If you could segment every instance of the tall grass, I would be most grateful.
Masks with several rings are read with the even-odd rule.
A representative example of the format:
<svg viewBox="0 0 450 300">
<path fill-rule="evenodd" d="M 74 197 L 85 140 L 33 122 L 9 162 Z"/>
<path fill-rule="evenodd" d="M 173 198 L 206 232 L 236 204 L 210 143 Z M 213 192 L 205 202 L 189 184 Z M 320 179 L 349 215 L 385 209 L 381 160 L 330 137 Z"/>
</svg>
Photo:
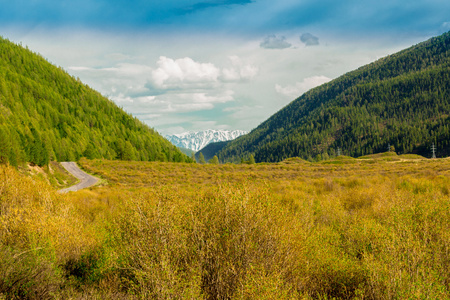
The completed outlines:
<svg viewBox="0 0 450 300">
<path fill-rule="evenodd" d="M 295 162 L 267 165 L 229 165 L 205 166 L 186 164 L 117 162 L 84 160 L 83 167 L 109 180 L 109 186 L 63 195 L 56 194 L 50 186 L 21 175 L 11 168 L 0 167 L 0 297 L 37 299 L 54 298 L 205 299 L 395 299 L 423 298 L 442 299 L 450 297 L 450 230 L 449 161 L 379 162 L 358 161 L 343 165 Z"/>
</svg>

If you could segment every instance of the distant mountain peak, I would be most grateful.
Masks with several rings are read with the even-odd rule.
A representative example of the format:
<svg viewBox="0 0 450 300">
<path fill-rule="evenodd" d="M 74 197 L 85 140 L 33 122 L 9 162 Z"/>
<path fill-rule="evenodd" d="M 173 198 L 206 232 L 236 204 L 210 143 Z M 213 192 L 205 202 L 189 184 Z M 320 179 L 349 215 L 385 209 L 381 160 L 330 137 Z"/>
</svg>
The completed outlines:
<svg viewBox="0 0 450 300">
<path fill-rule="evenodd" d="M 210 143 L 217 142 L 233 140 L 240 136 L 249 133 L 242 130 L 232 130 L 234 131 L 209 129 L 202 131 L 190 131 L 178 134 L 168 135 L 165 136 L 171 143 L 178 147 L 190 149 L 194 151 L 199 151 Z"/>
</svg>

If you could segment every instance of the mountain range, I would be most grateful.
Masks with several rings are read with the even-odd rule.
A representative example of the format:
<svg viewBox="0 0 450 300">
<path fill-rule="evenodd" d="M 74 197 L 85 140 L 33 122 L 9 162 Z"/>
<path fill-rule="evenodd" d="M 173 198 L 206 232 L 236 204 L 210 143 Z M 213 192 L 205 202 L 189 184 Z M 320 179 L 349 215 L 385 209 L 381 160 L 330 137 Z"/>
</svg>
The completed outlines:
<svg viewBox="0 0 450 300">
<path fill-rule="evenodd" d="M 276 162 L 291 157 L 300 157 L 306 159 L 317 159 L 342 154 L 354 157 L 386 151 L 388 146 L 392 146 L 398 154 L 413 153 L 431 157 L 431 148 L 434 144 L 438 156 L 449 156 L 450 148 L 450 31 L 442 35 L 376 61 L 311 90 L 307 92 L 286 106 L 249 133 L 230 142 L 225 145 L 221 144 L 213 155 L 218 155 L 220 162 L 238 162 L 253 155 L 257 162 Z"/>
<path fill-rule="evenodd" d="M 111 101 L 59 68 L 51 64 L 39 55 L 31 51 L 0 37 L 0 162 L 16 165 L 27 162 L 41 166 L 47 165 L 50 160 L 63 161 L 74 161 L 81 157 L 129 160 L 186 162 L 192 162 L 191 158 L 186 156 L 154 130 L 125 112 Z"/>
<path fill-rule="evenodd" d="M 290 157 L 300 157 L 306 159 L 319 159 L 342 154 L 356 157 L 385 151 L 391 145 L 398 154 L 413 153 L 430 157 L 432 145 L 438 156 L 450 156 L 450 31 L 439 36 L 369 64 L 313 89 L 300 96 L 249 133 L 241 131 L 227 131 L 211 130 L 167 136 L 171 143 L 151 128 L 125 112 L 111 101 L 35 53 L 0 37 L 0 163 L 7 162 L 14 165 L 26 162 L 42 166 L 51 160 L 72 161 L 81 157 L 129 160 L 188 162 L 194 161 L 173 145 L 207 153 L 204 158 L 218 155 L 220 162 L 239 162 L 253 156 L 256 162 L 277 162 Z"/>
<path fill-rule="evenodd" d="M 194 132 L 187 132 L 179 134 L 169 135 L 165 136 L 171 143 L 180 148 L 184 148 L 192 150 L 196 152 L 202 149 L 211 143 L 218 142 L 228 141 L 236 139 L 238 137 L 248 133 L 248 132 L 240 130 L 229 131 L 223 130 L 209 130 Z"/>
</svg>

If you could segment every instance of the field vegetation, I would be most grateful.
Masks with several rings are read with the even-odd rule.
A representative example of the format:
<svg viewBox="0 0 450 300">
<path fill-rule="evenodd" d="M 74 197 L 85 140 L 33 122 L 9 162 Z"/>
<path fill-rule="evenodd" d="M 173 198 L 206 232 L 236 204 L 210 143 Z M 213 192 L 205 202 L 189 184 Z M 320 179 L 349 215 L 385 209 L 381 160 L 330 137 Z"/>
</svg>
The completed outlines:
<svg viewBox="0 0 450 300">
<path fill-rule="evenodd" d="M 45 299 L 351 299 L 444 299 L 450 296 L 450 160 L 386 155 L 355 159 L 342 157 L 314 164 L 295 157 L 276 164 L 205 164 L 93 160 L 81 159 L 80 166 L 106 181 L 109 185 L 61 195 L 42 178 L 28 176 L 11 167 L 0 166 L 0 298 Z"/>
</svg>

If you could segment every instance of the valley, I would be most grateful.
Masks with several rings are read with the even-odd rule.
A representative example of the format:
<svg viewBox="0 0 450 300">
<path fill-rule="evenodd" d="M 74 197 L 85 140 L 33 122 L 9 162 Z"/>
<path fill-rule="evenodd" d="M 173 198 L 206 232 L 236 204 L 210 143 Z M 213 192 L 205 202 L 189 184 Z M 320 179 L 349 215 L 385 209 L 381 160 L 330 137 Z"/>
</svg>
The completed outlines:
<svg viewBox="0 0 450 300">
<path fill-rule="evenodd" d="M 81 159 L 79 163 L 83 169 L 107 182 L 107 186 L 95 187 L 73 193 L 60 194 L 41 179 L 20 174 L 12 167 L 0 166 L 0 241 L 0 293 L 9 298 L 27 294 L 37 298 L 112 298 L 133 299 L 150 298 L 205 299 L 214 298 L 253 299 L 262 297 L 269 299 L 366 298 L 370 299 L 423 297 L 446 298 L 450 296 L 448 270 L 449 266 L 450 182 L 450 159 L 425 159 L 418 156 L 399 156 L 392 152 L 358 159 L 343 156 L 314 164 L 295 157 L 276 164 L 237 164 L 205 165 L 184 163 L 138 162 Z"/>
<path fill-rule="evenodd" d="M 443 158 L 450 154 L 450 60 L 449 56 L 450 32 L 441 35 L 352 71 L 304 93 L 247 134 L 212 130 L 193 134 L 180 146 L 198 149 L 213 141 L 196 154 L 190 149 L 178 149 L 155 130 L 125 111 L 115 103 L 28 49 L 0 37 L 0 299 L 425 299 L 449 299 L 450 292 L 450 158 Z M 214 95 L 213 86 L 243 84 L 258 74 L 258 69 L 244 63 L 240 71 L 197 62 L 190 58 L 174 59 L 161 56 L 157 69 L 142 68 L 150 74 L 131 101 L 164 106 L 183 87 L 190 91 L 177 100 L 176 109 L 210 109 L 234 101 L 232 90 Z M 75 161 L 81 168 L 79 177 L 92 182 L 79 191 L 76 180 L 63 167 L 74 167 Z M 176 118 L 159 122 L 167 127 L 179 119 L 206 126 L 215 122 L 200 122 L 179 112 Z M 233 108 L 222 106 L 223 112 L 236 116 L 257 106 L 242 105 Z M 146 118 L 158 120 L 160 113 L 150 111 L 138 112 Z M 281 46 L 290 47 L 283 37 Z M 78 68 L 95 72 L 99 69 Z M 123 60 L 128 56 L 114 54 Z M 310 42 L 317 47 L 318 39 Z M 238 59 L 231 57 L 237 67 Z"/>
</svg>

